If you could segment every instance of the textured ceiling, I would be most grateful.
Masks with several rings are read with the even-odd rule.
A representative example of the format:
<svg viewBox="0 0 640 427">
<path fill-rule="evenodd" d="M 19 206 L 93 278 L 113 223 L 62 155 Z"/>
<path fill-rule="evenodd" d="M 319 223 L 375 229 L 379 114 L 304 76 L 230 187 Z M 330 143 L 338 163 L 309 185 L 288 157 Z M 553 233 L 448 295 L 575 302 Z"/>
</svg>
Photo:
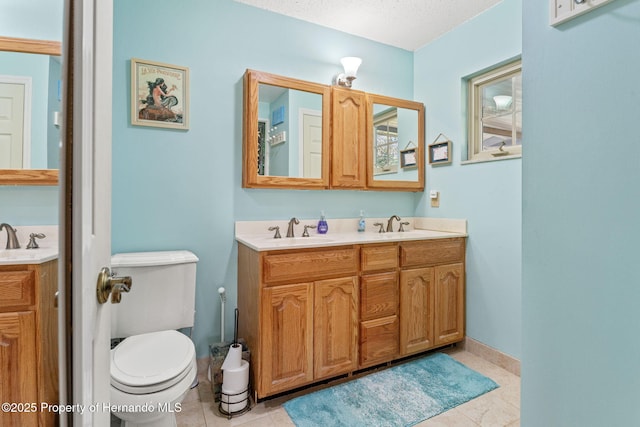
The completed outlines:
<svg viewBox="0 0 640 427">
<path fill-rule="evenodd" d="M 496 4 L 502 0 L 235 0 L 235 1 L 324 26 L 393 46 L 412 51 L 421 47 L 460 24 L 470 19 Z"/>
</svg>

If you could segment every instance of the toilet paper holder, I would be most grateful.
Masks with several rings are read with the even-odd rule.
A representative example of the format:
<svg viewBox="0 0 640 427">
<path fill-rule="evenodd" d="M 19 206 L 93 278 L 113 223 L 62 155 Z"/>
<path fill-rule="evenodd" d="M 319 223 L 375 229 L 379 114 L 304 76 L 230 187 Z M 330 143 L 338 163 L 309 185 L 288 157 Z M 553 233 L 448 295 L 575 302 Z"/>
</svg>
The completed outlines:
<svg viewBox="0 0 640 427">
<path fill-rule="evenodd" d="M 230 419 L 235 416 L 241 415 L 251 410 L 250 400 L 250 386 L 249 384 L 245 390 L 235 393 L 229 393 L 221 392 L 221 398 L 218 409 L 220 413 Z M 228 409 L 241 404 L 241 409 L 235 410 L 229 410 L 224 409 L 223 404 Z"/>
</svg>

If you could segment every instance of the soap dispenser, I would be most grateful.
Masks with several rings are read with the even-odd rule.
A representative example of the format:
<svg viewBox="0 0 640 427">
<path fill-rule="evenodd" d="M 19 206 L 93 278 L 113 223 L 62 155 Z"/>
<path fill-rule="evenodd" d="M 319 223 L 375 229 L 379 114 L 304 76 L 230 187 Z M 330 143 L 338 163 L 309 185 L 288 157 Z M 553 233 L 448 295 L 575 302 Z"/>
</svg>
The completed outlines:
<svg viewBox="0 0 640 427">
<path fill-rule="evenodd" d="M 326 221 L 324 211 L 321 211 L 321 216 L 317 226 L 317 232 L 320 234 L 326 234 L 328 230 L 328 225 Z"/>
<path fill-rule="evenodd" d="M 366 223 L 365 222 L 364 214 L 363 210 L 360 210 L 360 216 L 358 224 L 358 232 L 364 232 L 365 230 Z"/>
</svg>

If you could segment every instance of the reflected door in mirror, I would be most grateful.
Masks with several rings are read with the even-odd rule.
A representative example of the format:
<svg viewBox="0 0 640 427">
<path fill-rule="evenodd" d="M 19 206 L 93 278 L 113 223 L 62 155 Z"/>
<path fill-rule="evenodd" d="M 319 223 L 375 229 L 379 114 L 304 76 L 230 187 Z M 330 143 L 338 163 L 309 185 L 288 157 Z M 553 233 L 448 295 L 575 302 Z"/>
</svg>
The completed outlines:
<svg viewBox="0 0 640 427">
<path fill-rule="evenodd" d="M 55 118 L 60 117 L 61 105 L 61 66 L 59 57 L 46 55 L 18 52 L 0 52 L 0 169 L 57 169 L 59 164 L 60 127 Z"/>
<path fill-rule="evenodd" d="M 322 168 L 322 95 L 314 93 L 266 84 L 259 84 L 258 117 L 258 174 L 264 176 L 272 176 L 302 178 L 321 178 Z"/>
<path fill-rule="evenodd" d="M 30 91 L 30 81 L 26 79 L 22 82 L 19 82 L 14 78 L 9 79 L 8 76 L 0 76 L 0 169 L 15 169 L 29 166 L 28 151 L 29 145 L 24 150 L 23 145 L 25 126 L 25 119 L 24 115 L 25 105 L 25 94 L 28 83 Z"/>
<path fill-rule="evenodd" d="M 329 187 L 329 142 L 330 90 L 328 86 L 253 70 L 246 70 L 244 78 L 243 133 L 243 177 L 242 184 L 244 188 L 271 188 L 324 189 Z"/>
</svg>

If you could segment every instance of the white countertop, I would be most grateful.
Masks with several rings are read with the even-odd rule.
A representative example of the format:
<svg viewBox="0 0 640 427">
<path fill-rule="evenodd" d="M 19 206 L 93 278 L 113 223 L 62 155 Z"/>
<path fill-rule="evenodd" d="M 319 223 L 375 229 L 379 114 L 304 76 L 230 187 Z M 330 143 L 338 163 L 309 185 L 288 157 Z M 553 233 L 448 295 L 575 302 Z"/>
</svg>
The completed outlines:
<svg viewBox="0 0 640 427">
<path fill-rule="evenodd" d="M 48 226 L 13 226 L 17 231 L 17 237 L 20 244 L 20 249 L 5 249 L 6 245 L 6 233 L 3 229 L 0 235 L 0 265 L 33 264 L 39 264 L 58 258 L 58 226 Z M 34 249 L 26 249 L 29 239 L 30 233 L 43 233 L 46 237 L 42 239 L 36 239 L 40 248 Z"/>
<path fill-rule="evenodd" d="M 295 238 L 285 238 L 288 221 L 246 221 L 236 222 L 236 241 L 258 251 L 322 247 L 356 244 L 365 244 L 417 240 L 450 238 L 457 237 L 466 237 L 466 220 L 457 220 L 426 218 L 403 218 L 402 221 L 410 221 L 409 225 L 404 227 L 406 231 L 402 232 L 397 231 L 381 233 L 377 231 L 379 227 L 374 227 L 373 223 L 381 221 L 386 229 L 387 218 L 368 218 L 365 232 L 356 232 L 358 218 L 327 220 L 330 229 L 326 235 L 318 234 L 315 229 L 309 230 L 309 237 L 301 237 L 305 224 L 316 225 L 317 221 L 311 220 L 300 220 L 300 224 L 295 226 Z M 275 240 L 273 231 L 267 231 L 270 226 L 279 226 L 282 238 Z M 398 230 L 399 224 L 394 220 L 394 229 Z"/>
</svg>

